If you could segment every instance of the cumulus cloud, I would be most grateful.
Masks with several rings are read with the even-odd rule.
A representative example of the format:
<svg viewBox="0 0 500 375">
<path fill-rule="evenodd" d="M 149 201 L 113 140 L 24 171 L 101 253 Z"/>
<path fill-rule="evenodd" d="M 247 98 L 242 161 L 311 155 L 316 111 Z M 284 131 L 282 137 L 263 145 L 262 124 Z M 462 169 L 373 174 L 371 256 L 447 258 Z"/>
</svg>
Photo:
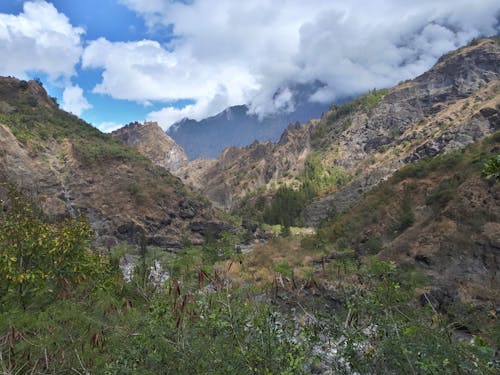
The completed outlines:
<svg viewBox="0 0 500 375">
<path fill-rule="evenodd" d="M 351 1 L 311 0 L 306 2 L 299 0 L 249 0 L 242 2 L 223 0 L 168 1 L 164 0 L 120 0 L 124 4 L 143 16 L 149 26 L 172 25 L 176 37 L 167 47 L 151 41 L 112 43 L 101 39 L 90 44 L 84 55 L 84 66 L 104 69 L 103 80 L 94 90 L 124 99 L 141 101 L 192 98 L 197 102 L 182 109 L 170 107 L 150 114 L 150 118 L 159 119 L 164 127 L 185 116 L 199 118 L 223 110 L 222 106 L 245 103 L 250 104 L 252 111 L 260 115 L 293 109 L 293 96 L 287 88 L 295 84 L 320 81 L 325 84 L 309 98 L 313 101 L 327 102 L 361 93 L 370 89 L 391 86 L 401 80 L 414 77 L 430 68 L 441 54 L 463 45 L 476 36 L 498 34 L 500 3 L 496 0 L 476 0 L 472 6 L 469 0 L 423 0 L 416 2 L 396 0 Z"/>
<path fill-rule="evenodd" d="M 74 66 L 78 63 L 83 49 L 81 45 L 81 37 L 84 32 L 82 28 L 72 26 L 66 16 L 58 11 L 53 5 L 44 1 L 24 2 L 23 12 L 18 15 L 0 14 L 0 55 L 10 57 L 0 59 L 0 75 L 10 75 L 25 78 L 28 71 L 36 71 L 46 73 L 50 79 L 54 81 L 60 79 L 67 81 L 75 73 Z"/>
<path fill-rule="evenodd" d="M 82 112 L 86 110 L 92 108 L 91 104 L 87 101 L 83 94 L 83 90 L 78 86 L 69 86 L 64 89 L 62 97 L 62 103 L 61 107 L 65 110 L 72 113 L 77 116 L 81 116 Z"/>
</svg>

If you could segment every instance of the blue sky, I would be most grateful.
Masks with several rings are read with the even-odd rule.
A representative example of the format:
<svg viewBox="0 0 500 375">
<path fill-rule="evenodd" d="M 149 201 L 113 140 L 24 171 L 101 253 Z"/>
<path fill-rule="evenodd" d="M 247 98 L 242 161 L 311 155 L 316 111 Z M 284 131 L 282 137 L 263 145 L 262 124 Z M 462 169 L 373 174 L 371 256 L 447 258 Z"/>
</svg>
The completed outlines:
<svg viewBox="0 0 500 375">
<path fill-rule="evenodd" d="M 50 1 L 56 9 L 67 17 L 72 25 L 82 27 L 85 31 L 85 40 L 93 40 L 103 37 L 112 42 L 141 40 L 145 38 L 157 40 L 167 44 L 171 37 L 171 27 L 165 27 L 150 29 L 146 26 L 144 19 L 124 5 L 114 0 L 56 0 Z M 125 124 L 132 121 L 145 119 L 148 113 L 161 109 L 166 103 L 153 101 L 146 106 L 135 101 L 115 99 L 109 95 L 92 93 L 93 87 L 99 83 L 101 79 L 102 69 L 82 69 L 81 64 L 75 64 L 76 73 L 70 80 L 84 90 L 85 97 L 92 107 L 77 114 L 93 125 L 110 124 Z M 28 78 L 41 78 L 50 95 L 57 97 L 61 104 L 64 87 L 51 81 L 43 71 L 28 70 L 26 74 Z M 0 4 L 0 13 L 18 15 L 23 12 L 24 1 L 18 0 L 2 0 Z M 180 100 L 170 104 L 182 106 L 193 101 Z"/>
<path fill-rule="evenodd" d="M 132 121 L 155 120 L 165 129 L 185 117 L 200 119 L 213 115 L 232 105 L 248 104 L 251 111 L 262 116 L 293 109 L 295 97 L 288 88 L 296 84 L 320 81 L 324 83 L 308 100 L 327 103 L 372 89 L 391 86 L 402 80 L 415 77 L 431 67 L 442 54 L 465 44 L 474 37 L 499 34 L 500 2 L 494 0 L 460 0 L 422 1 L 390 0 L 250 0 L 244 1 L 223 0 L 0 0 L 0 75 L 11 75 L 21 78 L 41 78 L 50 94 L 58 98 L 61 107 L 83 118 L 105 132 Z"/>
</svg>

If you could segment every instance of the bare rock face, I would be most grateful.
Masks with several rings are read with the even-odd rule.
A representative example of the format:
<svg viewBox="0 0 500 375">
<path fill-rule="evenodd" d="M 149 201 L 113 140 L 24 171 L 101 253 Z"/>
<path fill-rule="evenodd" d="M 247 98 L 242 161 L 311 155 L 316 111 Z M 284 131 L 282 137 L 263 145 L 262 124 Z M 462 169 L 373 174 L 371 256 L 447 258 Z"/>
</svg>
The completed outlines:
<svg viewBox="0 0 500 375">
<path fill-rule="evenodd" d="M 111 133 L 115 137 L 127 144 L 136 148 L 142 154 L 148 158 L 154 163 L 172 171 L 177 170 L 188 162 L 188 158 L 183 149 L 171 138 L 166 134 L 156 122 L 146 122 L 142 124 L 135 122 L 128 125 Z"/>
</svg>

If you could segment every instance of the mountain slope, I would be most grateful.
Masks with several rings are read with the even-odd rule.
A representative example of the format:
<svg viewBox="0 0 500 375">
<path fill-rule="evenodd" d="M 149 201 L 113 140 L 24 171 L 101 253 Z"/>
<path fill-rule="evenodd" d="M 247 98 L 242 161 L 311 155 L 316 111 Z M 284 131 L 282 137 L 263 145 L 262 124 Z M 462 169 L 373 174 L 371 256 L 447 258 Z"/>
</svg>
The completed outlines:
<svg viewBox="0 0 500 375">
<path fill-rule="evenodd" d="M 404 165 L 428 156 L 433 156 L 461 148 L 499 129 L 500 89 L 500 46 L 497 40 L 486 39 L 442 57 L 432 69 L 413 80 L 401 84 L 392 89 L 377 103 L 367 110 L 354 112 L 345 116 L 338 116 L 335 111 L 326 114 L 323 123 L 317 127 L 312 137 L 316 152 L 322 156 L 325 165 L 335 165 L 355 177 L 351 183 L 320 199 L 309 207 L 305 214 L 307 223 L 316 224 L 328 215 L 330 210 L 342 211 L 355 202 L 361 195 Z"/>
<path fill-rule="evenodd" d="M 364 192 L 368 191 L 403 166 L 425 157 L 449 152 L 461 148 L 499 129 L 500 73 L 500 46 L 496 39 L 484 39 L 442 57 L 431 70 L 413 80 L 404 82 L 389 90 L 374 91 L 340 106 L 334 105 L 320 119 L 307 124 L 298 137 L 290 139 L 289 144 L 301 152 L 295 153 L 286 151 L 273 159 L 265 156 L 274 154 L 276 148 L 287 150 L 287 139 L 275 144 L 260 145 L 259 157 L 247 164 L 248 154 L 255 145 L 245 149 L 231 149 L 230 158 L 224 153 L 215 161 L 188 165 L 179 176 L 204 193 L 215 203 L 227 209 L 237 206 L 245 194 L 255 194 L 260 187 L 268 189 L 271 195 L 278 185 L 299 186 L 303 183 L 304 160 L 310 158 L 320 161 L 324 181 L 334 181 L 321 189 L 317 199 L 306 207 L 303 218 L 306 224 L 317 225 L 332 213 L 345 210 L 359 199 Z M 220 191 L 216 194 L 210 193 L 212 189 L 203 184 L 204 181 L 215 181 Z M 260 173 L 250 183 L 247 179 L 234 176 L 251 176 L 256 170 Z M 288 159 L 285 168 L 278 166 Z"/>
<path fill-rule="evenodd" d="M 196 160 L 189 163 L 175 172 L 186 184 L 206 197 L 218 207 L 228 210 L 236 204 L 241 198 L 278 179 L 283 178 L 285 174 L 296 175 L 302 170 L 309 148 L 309 136 L 310 126 L 291 125 L 284 132 L 279 142 L 275 143 L 267 142 L 263 143 L 255 142 L 244 148 L 231 147 L 225 149 L 216 160 Z"/>
<path fill-rule="evenodd" d="M 182 148 L 173 141 L 160 127 L 156 122 L 147 122 L 143 124 L 137 123 L 132 123 L 112 132 L 111 135 L 125 143 L 136 148 L 142 154 L 151 160 L 155 164 L 170 170 L 174 170 L 186 164 L 188 160 L 187 156 Z"/>
<path fill-rule="evenodd" d="M 12 185 L 33 195 L 47 213 L 54 217 L 83 214 L 89 217 L 99 245 L 108 249 L 119 241 L 140 242 L 144 232 L 147 244 L 170 248 L 179 247 L 181 240 L 186 238 L 196 242 L 203 241 L 199 223 L 216 220 L 215 212 L 208 205 L 186 190 L 181 181 L 163 168 L 154 165 L 135 150 L 106 135 L 72 115 L 58 109 L 56 103 L 48 97 L 42 86 L 34 81 L 27 82 L 11 78 L 0 78 L 0 193 Z"/>
<path fill-rule="evenodd" d="M 362 197 L 358 203 L 344 213 L 331 218 L 321 227 L 315 239 L 316 246 L 326 246 L 325 251 L 334 255 L 336 249 L 353 248 L 359 256 L 377 255 L 382 259 L 395 261 L 401 265 L 417 267 L 429 276 L 431 285 L 453 298 L 466 302 L 483 303 L 487 301 L 500 302 L 500 181 L 488 180 L 481 175 L 486 160 L 500 153 L 500 130 L 491 136 L 468 146 L 463 150 L 457 150 L 447 154 L 429 158 L 406 166 Z"/>
</svg>

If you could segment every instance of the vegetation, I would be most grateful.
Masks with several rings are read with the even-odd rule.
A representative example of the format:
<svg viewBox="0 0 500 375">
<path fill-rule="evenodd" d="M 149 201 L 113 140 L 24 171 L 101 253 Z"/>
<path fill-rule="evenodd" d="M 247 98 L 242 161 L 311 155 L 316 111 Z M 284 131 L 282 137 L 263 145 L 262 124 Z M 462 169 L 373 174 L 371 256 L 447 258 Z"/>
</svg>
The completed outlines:
<svg viewBox="0 0 500 375">
<path fill-rule="evenodd" d="M 417 307 L 414 300 L 414 288 L 423 281 L 422 276 L 412 269 L 398 268 L 394 263 L 371 260 L 357 268 L 355 272 L 361 282 L 360 286 L 352 283 L 346 292 L 350 295 L 345 306 L 327 327 L 339 338 L 337 342 L 337 359 L 332 366 L 338 373 L 384 374 L 391 373 L 435 374 L 493 374 L 496 370 L 493 365 L 494 349 L 489 338 L 476 336 L 473 343 L 454 339 L 450 327 L 461 324 L 457 321 L 451 322 L 449 316 L 440 312 L 431 304 L 427 304 L 423 307 Z"/>
<path fill-rule="evenodd" d="M 159 290 L 138 272 L 132 282 L 125 283 L 117 267 L 117 256 L 103 257 L 89 251 L 90 228 L 81 219 L 50 223 L 25 196 L 12 190 L 2 205 L 0 249 L 1 253 L 0 274 L 0 367 L 3 373 L 9 373 L 196 374 L 305 374 L 321 364 L 341 373 L 473 373 L 482 374 L 494 373 L 494 343 L 491 336 L 476 336 L 474 343 L 455 341 L 451 336 L 449 318 L 430 305 L 422 307 L 415 303 L 415 288 L 425 280 L 413 270 L 396 268 L 394 264 L 372 260 L 361 264 L 354 261 L 346 261 L 352 254 L 329 265 L 326 276 L 336 280 L 343 304 L 335 312 L 322 316 L 320 311 L 310 310 L 317 318 L 306 324 L 298 324 L 299 317 L 289 311 L 281 312 L 266 303 L 258 302 L 258 295 L 267 294 L 267 287 L 241 286 L 230 283 L 227 274 L 238 257 L 234 252 L 235 238 L 228 234 L 210 242 L 202 249 L 187 245 L 180 255 L 163 261 L 170 277 Z M 275 274 L 285 280 L 293 279 L 294 289 L 304 276 L 312 282 L 312 272 L 295 272 L 296 263 L 279 260 L 270 266 Z M 334 344 L 334 357 L 323 350 L 313 352 L 311 348 Z M 148 250 L 142 246 L 138 251 L 146 260 Z M 146 262 L 137 265 L 143 268 Z"/>
<path fill-rule="evenodd" d="M 265 200 L 262 195 L 253 200 L 253 204 L 249 204 L 249 198 L 243 201 L 240 208 L 237 212 L 242 215 L 256 219 L 272 225 L 279 224 L 285 228 L 302 224 L 302 214 L 304 207 L 323 191 L 335 187 L 345 186 L 353 177 L 336 166 L 325 167 L 320 158 L 317 154 L 312 154 L 306 160 L 303 174 L 298 181 L 298 185 L 280 186 L 273 195 L 270 204 L 266 205 Z M 284 233 L 288 233 L 286 228 Z"/>
<path fill-rule="evenodd" d="M 203 265 L 207 263 L 188 250 L 172 263 L 176 268 L 164 289 L 157 290 L 140 278 L 128 284 L 124 282 L 113 259 L 89 253 L 90 228 L 84 222 L 77 220 L 49 223 L 25 196 L 12 192 L 2 206 L 0 249 L 1 253 L 0 274 L 0 367 L 4 373 L 88 373 L 117 374 L 150 373 L 194 374 L 211 373 L 223 374 L 236 372 L 244 374 L 265 373 L 297 374 L 303 371 L 306 348 L 292 340 L 293 327 L 278 321 L 274 312 L 266 305 L 253 301 L 247 291 L 225 287 L 216 272 L 213 277 Z M 224 237 L 219 245 L 223 247 L 232 241 Z"/>
<path fill-rule="evenodd" d="M 434 187 L 424 193 L 424 203 L 437 212 L 443 209 L 457 194 L 458 189 L 468 176 L 488 176 L 486 171 L 497 155 L 492 155 L 498 141 L 499 131 L 479 143 L 468 146 L 465 150 L 458 150 L 447 154 L 421 160 L 415 163 L 406 165 L 395 173 L 390 179 L 382 183 L 365 195 L 362 202 L 347 212 L 334 215 L 319 229 L 316 236 L 312 239 L 307 239 L 304 244 L 312 249 L 320 248 L 355 246 L 360 253 L 375 253 L 381 250 L 384 242 L 392 239 L 414 224 L 415 220 L 413 208 L 416 204 L 415 199 L 418 193 L 418 186 L 422 185 L 419 181 L 423 179 L 438 180 Z M 367 239 L 364 232 L 368 226 L 377 227 L 377 223 L 384 221 L 390 225 L 380 228 Z M 463 218 L 463 222 L 469 222 L 470 218 Z M 483 223 L 486 218 L 479 220 Z"/>
<path fill-rule="evenodd" d="M 0 110 L 0 123 L 8 124 L 11 130 L 18 140 L 26 145 L 36 152 L 38 147 L 42 147 L 43 142 L 52 139 L 60 142 L 69 138 L 73 144 L 76 155 L 84 165 L 94 166 L 105 160 L 129 160 L 147 162 L 147 159 L 135 150 L 121 143 L 110 136 L 102 132 L 73 115 L 58 109 L 56 104 L 49 98 L 39 98 L 31 88 L 32 82 L 19 81 L 19 87 L 14 89 L 5 84 L 0 87 Z"/>
<path fill-rule="evenodd" d="M 500 154 L 498 154 L 490 158 L 484 163 L 483 170 L 483 174 L 487 179 L 496 180 L 500 180 Z"/>
</svg>

